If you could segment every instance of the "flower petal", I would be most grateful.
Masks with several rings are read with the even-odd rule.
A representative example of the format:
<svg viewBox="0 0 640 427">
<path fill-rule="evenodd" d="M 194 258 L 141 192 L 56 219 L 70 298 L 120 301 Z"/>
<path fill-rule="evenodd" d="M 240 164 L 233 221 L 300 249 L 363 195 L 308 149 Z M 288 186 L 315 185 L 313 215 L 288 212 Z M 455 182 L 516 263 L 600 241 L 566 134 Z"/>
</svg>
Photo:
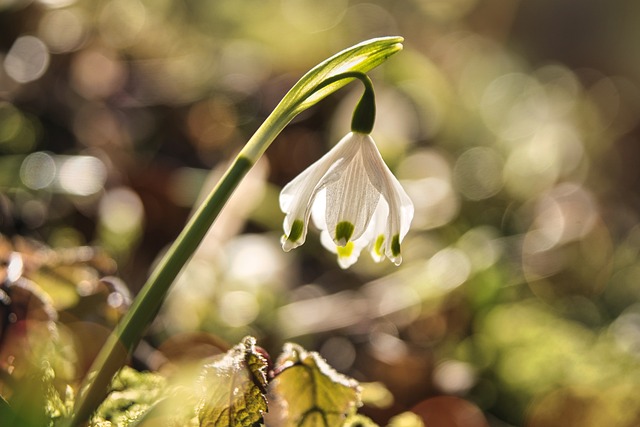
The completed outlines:
<svg viewBox="0 0 640 427">
<path fill-rule="evenodd" d="M 354 150 L 345 137 L 322 157 L 311 165 L 285 186 L 280 193 L 279 201 L 281 210 L 286 214 L 283 224 L 284 234 L 282 240 L 283 250 L 288 251 L 304 243 L 306 237 L 311 207 L 318 192 L 323 186 L 327 180 L 327 175 L 332 176 L 329 172 L 343 163 L 342 159 L 353 155 Z"/>
<path fill-rule="evenodd" d="M 367 246 L 368 240 L 362 239 L 349 241 L 345 246 L 337 246 L 326 229 L 321 234 L 321 242 L 325 248 L 332 252 L 337 254 L 337 260 L 340 267 L 344 269 L 348 268 L 356 262 L 363 248 Z"/>
<path fill-rule="evenodd" d="M 383 197 L 379 203 L 373 216 L 369 228 L 369 249 L 371 256 L 375 262 L 381 262 L 385 257 L 385 250 L 388 240 L 385 235 L 385 230 L 387 225 L 387 221 L 389 209 L 386 201 Z"/>
<path fill-rule="evenodd" d="M 362 140 L 363 134 L 351 133 L 346 137 L 350 137 L 350 142 L 357 150 L 340 172 L 338 179 L 326 184 L 327 191 L 326 195 L 327 201 L 326 218 L 327 228 L 337 245 L 344 246 L 351 240 L 357 240 L 365 231 L 380 199 L 380 192 L 370 181 L 365 169 L 362 148 Z"/>
<path fill-rule="evenodd" d="M 372 138 L 367 134 L 353 132 L 348 134 L 332 149 L 283 188 L 280 197 L 280 207 L 286 214 L 283 225 L 285 233 L 282 240 L 283 249 L 287 251 L 300 245 L 305 241 L 310 215 L 321 232 L 321 241 L 326 248 L 337 254 L 339 266 L 346 269 L 357 260 L 362 249 L 367 246 L 376 263 L 387 257 L 398 266 L 401 262 L 400 244 L 407 233 L 414 213 L 413 204 L 403 188 L 384 162 Z"/>
<path fill-rule="evenodd" d="M 372 138 L 368 135 L 364 135 L 366 143 L 361 146 L 365 169 L 371 182 L 381 193 L 388 205 L 388 217 L 383 245 L 386 256 L 397 265 L 401 264 L 400 244 L 407 233 L 414 213 L 413 203 L 383 160 Z"/>
</svg>

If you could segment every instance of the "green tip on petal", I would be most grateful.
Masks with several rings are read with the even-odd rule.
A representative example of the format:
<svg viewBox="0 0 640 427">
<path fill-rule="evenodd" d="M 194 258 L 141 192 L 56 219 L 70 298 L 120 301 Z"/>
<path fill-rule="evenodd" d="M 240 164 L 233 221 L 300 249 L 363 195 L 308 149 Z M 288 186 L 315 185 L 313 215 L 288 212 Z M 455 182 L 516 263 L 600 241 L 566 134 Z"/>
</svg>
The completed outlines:
<svg viewBox="0 0 640 427">
<path fill-rule="evenodd" d="M 335 236 L 335 242 L 340 246 L 345 246 L 350 239 L 353 234 L 355 228 L 353 224 L 347 221 L 341 221 L 336 225 Z"/>
<path fill-rule="evenodd" d="M 396 234 L 392 239 L 391 247 L 391 251 L 394 257 L 398 257 L 400 254 L 400 246 L 399 235 Z"/>
<path fill-rule="evenodd" d="M 304 224 L 302 220 L 296 219 L 293 223 L 289 235 L 287 236 L 287 240 L 294 242 L 298 241 L 302 235 L 304 227 Z"/>
</svg>

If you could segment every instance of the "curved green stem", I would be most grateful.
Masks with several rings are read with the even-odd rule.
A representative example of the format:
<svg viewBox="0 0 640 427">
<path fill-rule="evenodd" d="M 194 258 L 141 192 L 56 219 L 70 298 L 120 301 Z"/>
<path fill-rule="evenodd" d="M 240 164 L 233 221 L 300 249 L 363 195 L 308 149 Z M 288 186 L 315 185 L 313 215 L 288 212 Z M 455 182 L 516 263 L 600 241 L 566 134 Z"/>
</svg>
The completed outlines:
<svg viewBox="0 0 640 427">
<path fill-rule="evenodd" d="M 352 131 L 369 134 L 372 130 L 374 125 L 376 112 L 375 105 L 375 96 L 371 79 L 364 73 L 356 71 L 352 71 L 339 74 L 327 79 L 320 83 L 313 93 L 325 87 L 344 79 L 358 79 L 364 84 L 364 92 L 355 109 L 353 114 L 351 126 Z"/>
<path fill-rule="evenodd" d="M 105 397 L 114 374 L 121 368 L 128 356 L 140 340 L 160 308 L 173 282 L 197 248 L 229 198 L 242 179 L 286 125 L 298 114 L 340 88 L 351 78 L 362 78 L 362 74 L 381 63 L 388 57 L 402 48 L 400 37 L 387 37 L 367 41 L 345 50 L 324 61 L 305 74 L 287 94 L 248 142 L 204 202 L 200 206 L 159 263 L 135 299 L 131 307 L 107 340 L 90 369 L 81 388 L 72 417 L 64 425 L 71 427 L 76 427 L 86 423 Z"/>
</svg>

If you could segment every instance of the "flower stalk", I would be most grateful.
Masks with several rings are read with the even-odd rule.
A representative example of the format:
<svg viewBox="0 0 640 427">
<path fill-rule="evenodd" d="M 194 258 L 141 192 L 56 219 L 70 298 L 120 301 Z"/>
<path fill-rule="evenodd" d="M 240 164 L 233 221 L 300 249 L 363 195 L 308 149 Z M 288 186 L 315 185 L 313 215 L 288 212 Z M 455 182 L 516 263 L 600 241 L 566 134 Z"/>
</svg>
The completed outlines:
<svg viewBox="0 0 640 427">
<path fill-rule="evenodd" d="M 232 193 L 246 174 L 257 161 L 280 132 L 295 116 L 342 87 L 354 78 L 361 78 L 368 71 L 384 62 L 388 57 L 402 49 L 402 37 L 385 37 L 366 41 L 338 53 L 319 64 L 304 75 L 285 96 L 244 147 L 207 198 L 200 206 L 154 270 L 135 299 L 131 307 L 107 340 L 90 369 L 81 386 L 73 415 L 62 424 L 68 427 L 78 427 L 86 423 L 106 396 L 110 382 L 140 340 L 159 310 L 172 284 L 199 245 Z M 372 113 L 363 106 L 357 125 L 367 127 L 367 117 Z"/>
</svg>

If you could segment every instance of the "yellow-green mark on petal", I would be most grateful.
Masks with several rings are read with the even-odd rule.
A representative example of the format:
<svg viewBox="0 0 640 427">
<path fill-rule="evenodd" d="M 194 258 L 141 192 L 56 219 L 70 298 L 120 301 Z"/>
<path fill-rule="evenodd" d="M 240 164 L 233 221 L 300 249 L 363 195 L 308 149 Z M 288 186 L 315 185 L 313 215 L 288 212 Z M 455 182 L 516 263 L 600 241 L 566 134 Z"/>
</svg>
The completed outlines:
<svg viewBox="0 0 640 427">
<path fill-rule="evenodd" d="M 353 234 L 355 228 L 353 224 L 347 221 L 341 221 L 336 225 L 335 236 L 335 241 L 341 246 L 345 246 L 350 239 Z"/>
<path fill-rule="evenodd" d="M 384 243 L 385 238 L 383 234 L 380 234 L 377 238 L 374 245 L 374 251 L 377 256 L 382 256 L 382 246 Z"/>
<path fill-rule="evenodd" d="M 351 256 L 354 248 L 354 244 L 353 242 L 349 242 L 344 246 L 337 246 L 336 248 L 338 256 L 343 258 L 347 258 Z"/>
<path fill-rule="evenodd" d="M 294 242 L 298 241 L 302 235 L 304 227 L 304 224 L 302 220 L 296 219 L 293 223 L 289 235 L 287 236 L 287 240 Z"/>
<path fill-rule="evenodd" d="M 400 246 L 399 235 L 397 234 L 393 236 L 391 246 L 391 251 L 394 257 L 399 256 L 400 254 Z"/>
</svg>

